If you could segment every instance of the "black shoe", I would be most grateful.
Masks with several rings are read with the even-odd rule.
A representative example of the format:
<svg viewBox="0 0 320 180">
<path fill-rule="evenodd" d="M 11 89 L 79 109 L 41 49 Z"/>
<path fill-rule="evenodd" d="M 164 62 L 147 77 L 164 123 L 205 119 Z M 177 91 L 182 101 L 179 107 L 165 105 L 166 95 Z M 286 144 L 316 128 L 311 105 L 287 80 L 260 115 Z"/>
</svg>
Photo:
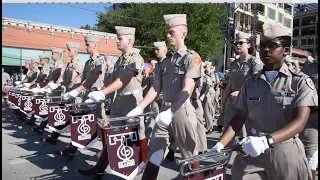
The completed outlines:
<svg viewBox="0 0 320 180">
<path fill-rule="evenodd" d="M 33 127 L 28 128 L 32 131 L 37 133 L 41 135 L 43 134 L 43 130 L 39 130 L 38 127 L 33 128 Z"/>
<path fill-rule="evenodd" d="M 55 153 L 61 156 L 65 157 L 69 160 L 71 160 L 69 161 L 73 160 L 76 154 L 69 151 L 69 149 L 65 149 L 67 150 L 59 151 L 54 151 Z"/>
<path fill-rule="evenodd" d="M 209 129 L 206 133 L 207 135 L 213 133 L 213 129 Z"/>
<path fill-rule="evenodd" d="M 40 138 L 40 140 L 44 142 L 48 142 L 52 144 L 52 145 L 56 145 L 57 143 L 57 139 L 54 139 L 50 137 L 46 138 Z"/>
<path fill-rule="evenodd" d="M 166 157 L 166 159 L 167 159 L 172 162 L 174 161 L 174 159 L 175 155 L 174 157 L 175 152 L 171 149 L 170 149 Z"/>
</svg>

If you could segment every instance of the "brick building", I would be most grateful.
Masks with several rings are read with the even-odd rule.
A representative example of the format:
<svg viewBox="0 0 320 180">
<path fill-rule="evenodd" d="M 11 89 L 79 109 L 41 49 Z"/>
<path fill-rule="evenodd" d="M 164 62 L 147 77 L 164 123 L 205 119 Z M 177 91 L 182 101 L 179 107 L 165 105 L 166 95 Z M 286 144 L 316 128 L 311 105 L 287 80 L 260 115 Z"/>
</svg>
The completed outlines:
<svg viewBox="0 0 320 180">
<path fill-rule="evenodd" d="M 51 55 L 50 47 L 56 47 L 66 50 L 61 59 L 66 63 L 70 61 L 70 59 L 67 54 L 66 42 L 80 42 L 79 56 L 83 62 L 83 63 L 89 59 L 89 54 L 87 54 L 84 40 L 84 36 L 89 34 L 101 37 L 101 40 L 99 46 L 99 53 L 102 54 L 114 56 L 113 60 L 115 61 L 122 53 L 117 48 L 116 41 L 117 35 L 111 33 L 92 31 L 68 27 L 27 21 L 8 18 L 2 17 L 2 66 L 4 66 L 7 72 L 18 71 L 24 66 L 24 61 L 33 58 L 37 58 L 39 54 L 45 53 Z M 53 64 L 52 59 L 49 64 Z"/>
</svg>

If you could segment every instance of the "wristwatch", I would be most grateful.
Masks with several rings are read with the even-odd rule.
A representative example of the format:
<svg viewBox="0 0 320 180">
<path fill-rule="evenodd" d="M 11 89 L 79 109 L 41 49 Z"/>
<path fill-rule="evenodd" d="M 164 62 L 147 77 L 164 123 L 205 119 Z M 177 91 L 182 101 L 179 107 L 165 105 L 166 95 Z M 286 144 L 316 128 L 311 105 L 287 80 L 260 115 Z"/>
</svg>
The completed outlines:
<svg viewBox="0 0 320 180">
<path fill-rule="evenodd" d="M 271 147 L 272 149 L 273 146 L 272 145 L 274 144 L 274 140 L 272 136 L 270 135 L 266 135 L 267 142 L 270 148 Z"/>
</svg>

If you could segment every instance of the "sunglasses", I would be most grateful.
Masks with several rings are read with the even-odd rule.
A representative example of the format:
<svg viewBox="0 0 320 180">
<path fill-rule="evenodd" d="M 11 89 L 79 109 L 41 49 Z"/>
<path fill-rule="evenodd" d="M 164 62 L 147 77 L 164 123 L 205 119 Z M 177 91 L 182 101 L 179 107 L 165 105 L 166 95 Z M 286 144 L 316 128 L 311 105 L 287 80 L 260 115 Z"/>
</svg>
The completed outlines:
<svg viewBox="0 0 320 180">
<path fill-rule="evenodd" d="M 261 42 L 260 45 L 257 46 L 257 51 L 261 51 L 259 50 L 264 49 L 267 51 L 272 51 L 280 47 L 282 47 L 282 44 L 274 42 L 264 43 Z"/>
<path fill-rule="evenodd" d="M 240 45 L 240 46 L 244 44 L 244 43 L 248 43 L 249 42 L 238 41 L 240 42 L 236 42 L 235 41 L 234 46 Z"/>
</svg>

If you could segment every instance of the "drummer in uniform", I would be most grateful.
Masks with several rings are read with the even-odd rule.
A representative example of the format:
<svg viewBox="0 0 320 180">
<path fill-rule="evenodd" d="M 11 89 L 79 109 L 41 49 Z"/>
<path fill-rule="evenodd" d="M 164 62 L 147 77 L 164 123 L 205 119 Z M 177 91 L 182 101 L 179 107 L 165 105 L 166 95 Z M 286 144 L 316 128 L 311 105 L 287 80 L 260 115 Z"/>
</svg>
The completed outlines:
<svg viewBox="0 0 320 180">
<path fill-rule="evenodd" d="M 32 60 L 31 58 L 31 63 L 27 73 L 27 75 L 25 79 L 21 81 L 16 81 L 16 85 L 18 85 L 22 84 L 26 87 L 29 88 L 32 82 L 33 82 L 37 79 L 40 74 L 40 71 L 38 67 L 40 63 L 39 59 L 35 58 L 33 58 Z"/>
<path fill-rule="evenodd" d="M 84 68 L 84 66 L 80 59 L 78 55 L 78 51 L 80 47 L 80 43 L 74 42 L 67 42 L 66 44 L 68 51 L 68 56 L 72 58 L 71 59 L 70 63 L 69 61 L 65 69 L 62 73 L 62 77 L 59 78 L 56 84 L 56 88 L 60 86 L 64 86 L 66 90 L 66 91 L 70 91 L 76 88 L 81 85 L 81 81 Z M 46 138 L 40 138 L 40 140 L 44 142 L 48 142 L 54 145 L 56 144 L 58 139 L 61 134 L 61 133 L 54 131 L 53 131 L 50 137 Z M 61 130 L 71 124 L 67 122 L 67 124 L 56 127 L 57 129 Z"/>
<path fill-rule="evenodd" d="M 135 115 L 141 113 L 145 107 L 153 101 L 159 93 L 163 90 L 164 105 L 161 109 L 161 113 L 156 118 L 156 124 L 153 130 L 150 142 L 149 156 L 149 160 L 143 175 L 142 180 L 153 180 L 157 179 L 160 166 L 167 152 L 167 150 L 171 137 L 177 143 L 183 159 L 198 154 L 198 148 L 197 125 L 198 121 L 195 112 L 195 110 L 190 101 L 190 97 L 194 89 L 195 83 L 201 76 L 201 67 L 202 61 L 199 55 L 194 51 L 187 49 L 184 43 L 188 30 L 186 16 L 185 14 L 170 14 L 164 16 L 166 27 L 166 35 L 169 42 L 173 49 L 173 53 L 162 61 L 157 67 L 154 85 L 149 91 L 142 102 L 136 107 L 130 113 Z M 191 168 L 198 168 L 200 163 L 196 162 L 191 165 Z"/>
<path fill-rule="evenodd" d="M 310 115 L 309 119 L 304 129 L 299 135 L 299 137 L 303 143 L 305 148 L 306 156 L 308 160 L 308 164 L 312 172 L 312 180 L 315 180 L 316 173 L 318 165 L 318 112 L 315 113 Z M 305 65 L 301 71 L 302 72 L 309 76 L 313 82 L 318 94 L 318 62 L 316 61 L 314 62 L 309 62 Z"/>
<path fill-rule="evenodd" d="M 121 117 L 126 116 L 130 110 L 136 106 L 143 99 L 142 94 L 142 89 L 141 85 L 142 79 L 142 72 L 144 64 L 143 59 L 137 51 L 134 51 L 133 48 L 135 37 L 135 28 L 119 26 L 115 26 L 116 31 L 118 39 L 117 40 L 117 48 L 122 51 L 122 55 L 115 64 L 114 69 L 112 76 L 113 82 L 108 86 L 102 90 L 95 92 L 91 92 L 88 96 L 91 100 L 95 101 L 99 101 L 106 98 L 105 96 L 115 91 L 117 91 L 116 97 L 111 107 L 110 118 Z M 105 170 L 109 163 L 107 147 L 104 147 L 101 155 L 96 165 L 92 168 L 85 170 L 78 169 L 79 173 L 85 176 L 93 176 L 97 178 L 102 178 L 104 170 Z M 144 121 L 140 119 L 139 132 L 139 136 L 141 152 L 141 157 L 144 164 L 147 160 L 148 151 L 147 140 L 146 142 L 145 134 Z M 119 127 L 127 124 L 134 123 L 130 120 L 125 121 L 116 121 L 110 122 L 110 126 L 117 126 Z"/>
<path fill-rule="evenodd" d="M 63 72 L 65 68 L 65 64 L 61 60 L 64 50 L 59 48 L 53 47 L 51 47 L 52 56 L 51 57 L 54 62 L 54 65 L 50 72 L 48 78 L 47 76 L 46 83 L 47 83 L 43 88 L 44 91 L 48 93 L 51 93 L 51 89 L 50 84 L 57 82 Z M 45 128 L 48 123 L 48 122 L 47 118 L 46 120 L 42 120 L 39 126 L 29 128 L 34 132 L 35 132 L 39 134 L 43 134 Z M 35 122 L 35 118 L 33 118 L 32 121 Z"/>
<path fill-rule="evenodd" d="M 292 71 L 284 62 L 285 55 L 288 53 L 291 45 L 291 37 L 288 31 L 282 24 L 274 23 L 265 23 L 262 27 L 262 31 L 259 51 L 260 57 L 264 64 L 263 69 L 246 80 L 235 102 L 237 110 L 219 141 L 212 149 L 212 151 L 221 151 L 241 129 L 246 120 L 247 122 L 248 136 L 243 139 L 239 143 L 248 156 L 244 157 L 240 156 L 236 156 L 231 171 L 233 179 L 278 180 L 311 180 L 311 172 L 308 166 L 303 145 L 298 135 L 304 128 L 308 120 L 310 113 L 317 113 L 318 105 L 318 98 L 316 89 L 311 79 L 303 73 Z"/>
<path fill-rule="evenodd" d="M 204 73 L 203 78 L 204 82 L 208 88 L 209 91 L 204 94 L 202 94 L 201 99 L 202 99 L 202 103 L 206 125 L 205 124 L 207 134 L 211 133 L 213 129 L 213 124 L 215 112 L 215 107 L 213 106 L 214 104 L 215 92 L 213 88 L 214 85 L 216 80 L 215 79 L 211 79 L 211 77 L 216 78 L 211 74 L 212 68 L 212 62 L 206 61 L 205 60 L 204 67 Z"/>
<path fill-rule="evenodd" d="M 100 41 L 100 37 L 94 36 L 85 36 L 84 38 L 87 52 L 90 54 L 90 59 L 85 62 L 83 73 L 81 77 L 81 84 L 74 89 L 70 87 L 68 92 L 64 94 L 64 99 L 75 99 L 76 103 L 81 102 L 85 102 L 88 94 L 91 92 L 100 90 L 103 86 L 103 83 L 106 69 L 105 56 L 100 55 L 98 51 Z M 103 129 L 101 129 L 100 122 L 104 119 L 106 119 L 105 108 L 105 103 L 100 103 L 96 111 L 97 117 L 97 135 L 99 138 L 106 137 L 107 132 Z M 58 155 L 73 158 L 78 148 L 70 143 L 69 147 L 61 151 L 55 151 Z M 79 97 L 80 93 L 85 94 L 81 97 Z"/>
</svg>

